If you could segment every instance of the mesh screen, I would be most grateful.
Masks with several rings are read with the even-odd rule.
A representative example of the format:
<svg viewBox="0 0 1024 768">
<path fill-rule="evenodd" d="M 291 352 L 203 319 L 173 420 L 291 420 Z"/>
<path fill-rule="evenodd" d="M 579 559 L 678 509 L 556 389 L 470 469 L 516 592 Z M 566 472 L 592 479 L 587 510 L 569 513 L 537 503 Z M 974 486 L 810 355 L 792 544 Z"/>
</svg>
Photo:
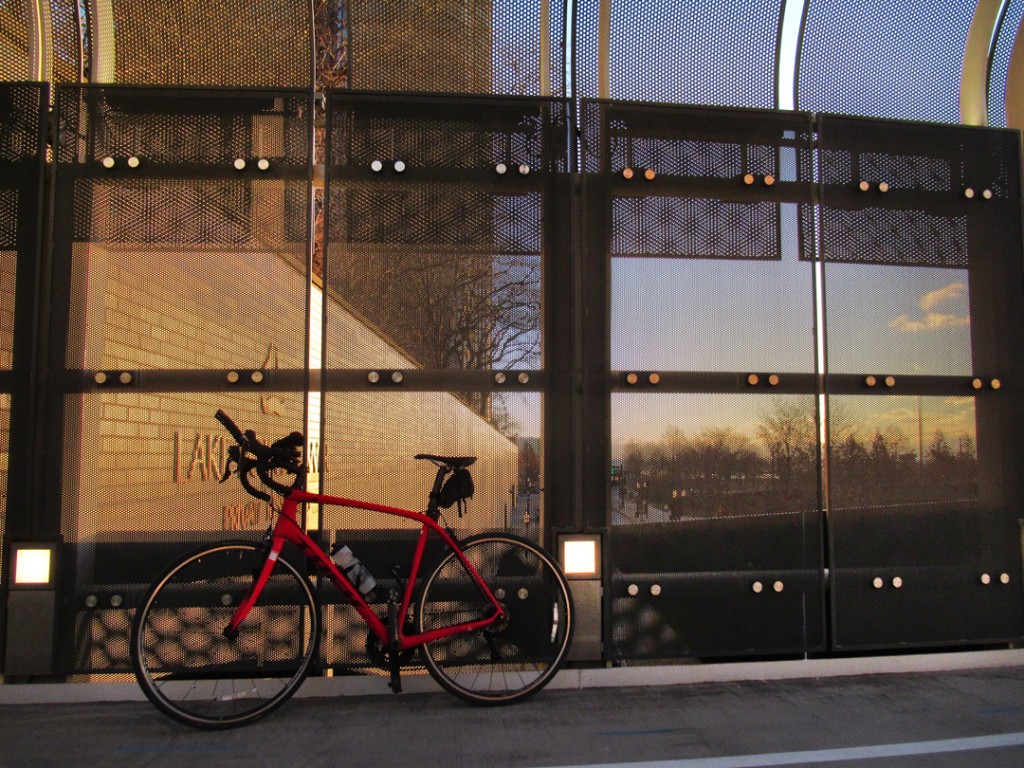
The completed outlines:
<svg viewBox="0 0 1024 768">
<path fill-rule="evenodd" d="M 541 360 L 542 259 L 549 192 L 556 177 L 567 169 L 566 131 L 568 119 L 565 103 L 542 101 L 451 101 L 347 99 L 337 91 L 330 102 L 331 164 L 329 169 L 326 235 L 327 331 L 325 367 L 364 367 L 380 365 L 443 369 L 539 368 Z"/>
<path fill-rule="evenodd" d="M 782 4 L 779 0 L 709 3 L 698 0 L 651 0 L 629 3 L 611 3 L 609 46 L 609 94 L 600 93 L 601 0 L 578 0 L 575 11 L 574 66 L 578 96 L 728 106 L 775 107 L 778 36 Z"/>
<path fill-rule="evenodd" d="M 829 116 L 822 118 L 820 139 L 822 144 L 821 253 L 825 266 L 829 368 L 832 373 L 882 372 L 892 374 L 970 375 L 971 357 L 969 218 L 979 208 L 963 195 L 969 184 L 985 184 L 995 199 L 1012 193 L 1009 169 L 996 156 L 985 133 L 945 127 L 848 120 Z M 982 167 L 966 164 L 964 149 L 968 140 L 981 142 Z"/>
<path fill-rule="evenodd" d="M 608 183 L 607 208 L 587 209 L 587 230 L 606 228 L 611 267 L 611 368 L 620 370 L 725 371 L 771 370 L 792 372 L 813 370 L 813 278 L 808 260 L 814 241 L 807 234 L 811 224 L 798 201 L 809 192 L 812 170 L 808 125 L 798 117 L 773 118 L 754 127 L 746 114 L 721 111 L 585 102 L 582 109 L 585 132 L 584 167 Z"/>
<path fill-rule="evenodd" d="M 101 71 L 109 72 L 114 82 L 131 84 L 289 87 L 310 88 L 313 82 L 313 45 L 311 6 L 309 2 L 271 0 L 238 4 L 229 0 L 189 0 L 172 4 L 134 0 L 113 0 L 111 20 L 93 19 L 93 45 Z M 102 36 L 98 30 L 112 29 L 113 40 Z"/>
<path fill-rule="evenodd" d="M 816 542 L 819 504 L 817 417 L 814 395 L 779 396 L 667 394 L 646 395 L 612 393 L 611 545 L 613 568 L 610 638 L 614 657 L 663 657 L 747 652 L 816 643 L 820 630 L 807 629 L 817 620 L 803 611 L 817 600 L 817 586 L 799 575 L 819 568 Z M 766 593 L 783 599 L 746 602 L 762 594 L 751 589 L 759 579 Z M 775 580 L 785 584 L 780 593 L 770 587 Z M 703 610 L 713 593 L 715 606 Z"/>
<path fill-rule="evenodd" d="M 797 109 L 812 111 L 956 123 L 960 121 L 959 97 L 965 47 L 976 4 L 973 0 L 952 0 L 939 7 L 910 0 L 808 0 L 797 65 Z"/>
<path fill-rule="evenodd" d="M 895 513 L 911 504 L 975 501 L 978 493 L 977 436 L 974 399 L 915 396 L 893 397 L 872 396 L 852 397 L 832 396 L 830 400 L 830 492 L 833 508 L 840 513 L 846 508 L 886 508 Z"/>
<path fill-rule="evenodd" d="M 1009 0 L 1005 7 L 997 29 L 990 56 L 990 66 L 988 80 L 988 125 L 1002 127 L 1007 126 L 1006 100 L 1010 63 L 1021 22 L 1024 17 L 1024 0 Z"/>
<path fill-rule="evenodd" d="M 410 0 L 349 0 L 346 26 L 335 35 L 344 35 L 349 47 L 349 87 L 365 90 L 392 91 L 418 91 L 520 95 L 564 95 L 566 3 L 502 3 L 489 0 L 444 0 L 427 4 Z"/>
<path fill-rule="evenodd" d="M 9 0 L 0 5 L 0 81 L 24 81 L 30 78 L 29 31 L 29 10 L 26 0 Z"/>
<path fill-rule="evenodd" d="M 51 26 L 51 82 L 76 84 L 82 81 L 83 65 L 82 25 L 79 16 L 83 8 L 77 0 L 49 0 L 49 18 Z"/>
<path fill-rule="evenodd" d="M 229 92 L 90 87 L 58 89 L 57 200 L 55 255 L 58 286 L 69 284 L 64 348 L 63 461 L 60 480 L 63 539 L 75 548 L 64 578 L 71 599 L 67 621 L 78 628 L 67 653 L 75 672 L 116 672 L 125 668 L 125 638 L 135 598 L 170 559 L 198 541 L 260 534 L 273 520 L 268 506 L 248 496 L 236 481 L 221 485 L 230 438 L 213 416 L 219 407 L 269 441 L 304 427 L 309 235 L 310 94 L 272 91 Z"/>
</svg>

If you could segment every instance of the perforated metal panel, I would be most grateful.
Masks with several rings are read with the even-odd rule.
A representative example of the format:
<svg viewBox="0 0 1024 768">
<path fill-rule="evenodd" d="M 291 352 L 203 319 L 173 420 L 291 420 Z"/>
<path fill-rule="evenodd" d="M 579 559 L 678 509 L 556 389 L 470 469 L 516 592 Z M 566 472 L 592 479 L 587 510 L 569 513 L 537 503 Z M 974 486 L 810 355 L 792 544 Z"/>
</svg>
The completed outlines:
<svg viewBox="0 0 1024 768">
<path fill-rule="evenodd" d="M 235 536 L 258 537 L 273 519 L 268 506 L 247 496 L 236 481 L 220 486 L 230 438 L 213 416 L 221 407 L 241 425 L 270 440 L 306 427 L 310 187 L 312 100 L 310 92 L 67 87 L 58 89 L 54 295 L 60 321 L 54 331 L 52 370 L 56 370 L 49 409 L 52 434 L 61 435 L 64 455 L 55 498 L 67 551 L 63 570 L 68 599 L 67 625 L 77 629 L 61 652 L 68 668 L 81 674 L 127 670 L 126 632 L 135 598 L 163 565 L 194 542 Z"/>
<path fill-rule="evenodd" d="M 313 41 L 311 4 L 306 0 L 264 0 L 242 3 L 225 0 L 189 0 L 173 3 L 132 0 L 113 0 L 108 6 L 94 3 L 90 29 L 93 82 L 159 85 L 293 87 L 311 87 L 313 80 Z"/>
<path fill-rule="evenodd" d="M 623 658 L 732 655 L 822 647 L 824 637 L 819 543 L 820 519 L 814 368 L 813 221 L 805 211 L 814 181 L 808 116 L 584 101 L 584 220 L 594 301 L 597 281 L 606 276 L 610 283 L 607 328 L 586 328 L 588 365 L 604 357 L 609 369 L 593 368 L 586 390 L 608 398 L 591 400 L 586 421 L 588 455 L 586 488 L 606 486 L 608 585 L 606 653 Z M 592 450 L 604 442 L 608 453 Z"/>
<path fill-rule="evenodd" d="M 577 95 L 586 98 L 608 98 L 722 106 L 775 107 L 779 24 L 783 4 L 780 0 L 706 3 L 699 0 L 649 0 L 645 2 L 611 3 L 606 38 L 602 24 L 600 0 L 578 0 L 575 11 L 576 30 L 573 65 L 575 70 Z M 607 45 L 607 93 L 602 92 L 602 47 Z"/>
<path fill-rule="evenodd" d="M 1021 490 L 1015 456 L 1021 445 L 1013 426 L 1019 419 L 1021 362 L 1009 350 L 1020 342 L 1021 280 L 1017 134 L 1010 132 L 826 117 L 819 121 L 822 168 L 821 208 L 829 404 L 830 549 L 833 580 L 834 645 L 839 648 L 988 641 L 1016 637 L 1024 630 L 1017 573 L 1020 559 L 1017 518 Z"/>
<path fill-rule="evenodd" d="M 797 68 L 797 108 L 810 111 L 957 123 L 961 120 L 959 98 L 965 46 L 975 8 L 976 0 L 953 0 L 939 4 L 920 3 L 915 0 L 807 0 Z"/>
<path fill-rule="evenodd" d="M 413 509 L 425 509 L 435 467 L 411 458 L 417 453 L 478 456 L 472 468 L 476 491 L 464 518 L 453 508 L 444 512 L 447 523 L 463 533 L 503 527 L 543 541 L 552 523 L 548 503 L 566 483 L 566 467 L 553 456 L 545 431 L 550 412 L 547 350 L 559 347 L 552 339 L 568 329 L 550 327 L 553 297 L 566 297 L 567 285 L 553 285 L 551 258 L 568 253 L 568 130 L 571 118 L 566 101 L 544 99 L 393 96 L 331 91 L 328 100 L 328 150 L 324 280 L 324 462 L 321 484 L 327 492 Z M 386 557 L 380 545 L 382 534 L 403 537 L 402 521 L 375 513 L 328 509 L 322 523 L 385 578 L 411 553 L 400 548 Z M 363 640 L 343 640 L 349 621 L 342 611 L 332 616 L 325 653 L 331 663 L 363 663 L 354 651 Z"/>
<path fill-rule="evenodd" d="M 334 36 L 344 36 L 348 45 L 349 87 L 381 91 L 415 91 L 542 96 L 565 95 L 566 2 L 557 0 L 541 3 L 504 3 L 491 0 L 445 0 L 428 4 L 407 0 L 349 0 L 345 22 Z"/>
<path fill-rule="evenodd" d="M 28 32 L 29 28 L 29 10 L 26 0 L 11 0 L 0 6 L 0 81 L 22 81 L 30 79 L 29 64 L 30 60 Z"/>
</svg>

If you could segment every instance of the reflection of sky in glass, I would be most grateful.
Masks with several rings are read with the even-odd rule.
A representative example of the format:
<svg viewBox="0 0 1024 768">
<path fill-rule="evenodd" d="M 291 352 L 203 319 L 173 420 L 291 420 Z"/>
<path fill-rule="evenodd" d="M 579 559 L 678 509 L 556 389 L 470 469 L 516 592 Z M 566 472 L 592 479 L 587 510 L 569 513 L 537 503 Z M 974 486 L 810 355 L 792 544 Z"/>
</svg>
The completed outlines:
<svg viewBox="0 0 1024 768">
<path fill-rule="evenodd" d="M 797 206 L 783 205 L 780 214 L 782 260 L 771 261 L 713 259 L 613 258 L 611 269 L 611 368 L 621 370 L 636 368 L 667 371 L 733 371 L 808 372 L 814 371 L 814 313 L 812 268 L 810 262 L 798 260 Z"/>
<path fill-rule="evenodd" d="M 874 373 L 920 375 L 971 375 L 970 318 L 966 270 L 830 264 L 826 267 L 826 303 L 829 370 L 834 373 Z"/>
</svg>

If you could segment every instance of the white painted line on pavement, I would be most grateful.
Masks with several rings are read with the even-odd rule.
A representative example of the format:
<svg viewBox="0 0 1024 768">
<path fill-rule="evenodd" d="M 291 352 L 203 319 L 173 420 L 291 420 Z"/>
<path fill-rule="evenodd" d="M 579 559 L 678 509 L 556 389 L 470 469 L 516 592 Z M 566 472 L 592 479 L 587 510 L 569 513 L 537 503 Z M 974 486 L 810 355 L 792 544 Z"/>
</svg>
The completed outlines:
<svg viewBox="0 0 1024 768">
<path fill-rule="evenodd" d="M 721 757 L 574 766 L 570 768 L 766 768 L 772 766 L 784 766 L 829 763 L 897 757 L 902 757 L 995 749 L 1024 745 L 1024 732 L 943 740 L 829 749 Z"/>
</svg>

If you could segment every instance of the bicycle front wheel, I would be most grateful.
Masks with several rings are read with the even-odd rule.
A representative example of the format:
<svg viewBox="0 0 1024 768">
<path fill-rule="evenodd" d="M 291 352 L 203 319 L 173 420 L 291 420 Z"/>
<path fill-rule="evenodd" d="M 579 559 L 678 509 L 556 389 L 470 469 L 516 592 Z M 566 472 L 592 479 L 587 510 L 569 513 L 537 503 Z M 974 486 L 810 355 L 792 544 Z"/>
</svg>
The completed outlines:
<svg viewBox="0 0 1024 768">
<path fill-rule="evenodd" d="M 281 705 L 301 684 L 317 651 L 320 629 L 320 610 L 308 579 L 283 557 L 279 557 L 268 583 L 233 640 L 222 634 L 266 559 L 266 548 L 249 543 L 229 542 L 207 547 L 184 556 L 154 582 L 138 607 L 132 627 L 131 658 L 137 681 L 148 698 L 165 714 L 190 726 L 213 729 L 227 728 L 250 723 Z"/>
<path fill-rule="evenodd" d="M 465 541 L 462 551 L 506 610 L 506 618 L 486 629 L 430 642 L 421 651 L 429 672 L 441 686 L 458 697 L 477 704 L 495 705 L 516 702 L 542 689 L 555 675 L 569 649 L 573 630 L 573 606 L 568 584 L 559 567 L 543 549 L 527 540 L 508 534 L 482 534 Z M 441 560 L 424 583 L 416 614 L 418 631 L 425 632 L 485 618 L 494 610 L 453 551 Z"/>
</svg>

